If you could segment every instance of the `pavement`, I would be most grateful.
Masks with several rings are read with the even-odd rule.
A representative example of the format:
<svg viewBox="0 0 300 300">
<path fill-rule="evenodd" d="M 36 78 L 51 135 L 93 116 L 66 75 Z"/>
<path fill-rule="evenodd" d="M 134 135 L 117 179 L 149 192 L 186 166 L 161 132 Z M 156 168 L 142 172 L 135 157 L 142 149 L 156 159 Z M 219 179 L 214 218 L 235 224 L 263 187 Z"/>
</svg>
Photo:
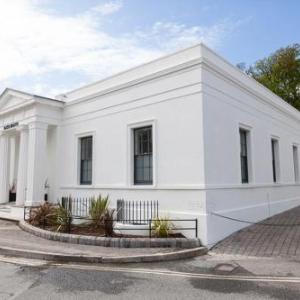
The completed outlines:
<svg viewBox="0 0 300 300">
<path fill-rule="evenodd" d="M 16 222 L 0 220 L 0 254 L 12 256 L 20 256 L 28 258 L 35 258 L 53 261 L 75 261 L 97 263 L 122 263 L 133 262 L 170 260 L 190 257 L 201 254 L 202 248 L 187 249 L 161 248 L 116 248 L 96 246 L 65 243 L 49 240 L 47 240 L 25 232 L 19 228 Z"/>
<path fill-rule="evenodd" d="M 3 219 L 12 220 L 16 221 L 21 220 L 24 218 L 24 207 L 20 206 L 16 206 L 15 202 L 9 202 L 11 203 L 0 204 L 0 218 Z"/>
<path fill-rule="evenodd" d="M 300 206 L 274 216 L 257 224 L 248 227 L 233 234 L 219 243 L 211 249 L 211 253 L 222 255 L 227 255 L 251 257 L 290 258 L 296 260 L 300 259 Z"/>
</svg>

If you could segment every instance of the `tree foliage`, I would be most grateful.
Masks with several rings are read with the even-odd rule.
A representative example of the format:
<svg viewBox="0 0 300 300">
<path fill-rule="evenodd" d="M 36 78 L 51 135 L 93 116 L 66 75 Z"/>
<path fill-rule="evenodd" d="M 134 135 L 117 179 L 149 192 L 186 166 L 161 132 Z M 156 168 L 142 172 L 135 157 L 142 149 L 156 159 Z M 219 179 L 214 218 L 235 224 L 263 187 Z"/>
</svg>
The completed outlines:
<svg viewBox="0 0 300 300">
<path fill-rule="evenodd" d="M 246 71 L 246 73 L 268 88 L 300 111 L 300 44 L 294 44 L 285 48 L 281 48 L 268 57 L 257 61 L 254 65 L 249 67 Z"/>
</svg>

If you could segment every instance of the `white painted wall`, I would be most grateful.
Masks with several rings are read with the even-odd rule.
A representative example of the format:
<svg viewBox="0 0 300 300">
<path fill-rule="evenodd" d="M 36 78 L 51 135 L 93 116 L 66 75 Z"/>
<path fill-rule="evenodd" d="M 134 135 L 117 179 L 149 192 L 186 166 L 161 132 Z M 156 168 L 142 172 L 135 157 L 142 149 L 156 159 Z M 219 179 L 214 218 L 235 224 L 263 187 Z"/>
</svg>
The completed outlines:
<svg viewBox="0 0 300 300">
<path fill-rule="evenodd" d="M 192 218 L 199 218 L 201 235 L 205 235 L 205 206 L 205 194 L 199 188 L 204 182 L 203 148 L 202 129 L 202 104 L 200 83 L 201 79 L 200 65 L 187 69 L 182 69 L 175 73 L 166 74 L 162 77 L 151 79 L 143 83 L 92 98 L 83 102 L 74 103 L 70 102 L 65 107 L 61 132 L 61 150 L 60 165 L 64 166 L 60 171 L 60 180 L 61 186 L 60 195 L 86 196 L 99 194 L 110 195 L 111 205 L 115 207 L 117 199 L 122 198 L 129 200 L 159 200 L 161 214 L 171 217 Z M 130 131 L 132 127 L 143 126 L 149 123 L 153 125 L 154 153 L 154 186 L 134 186 L 132 180 L 130 159 L 132 153 L 130 147 L 131 136 Z M 94 138 L 94 164 L 93 185 L 88 187 L 78 185 L 78 137 L 92 134 Z M 194 232 L 188 233 L 193 236 Z"/>
<path fill-rule="evenodd" d="M 61 188 L 58 194 L 80 196 L 95 195 L 99 193 L 109 194 L 114 207 L 117 198 L 124 198 L 128 200 L 159 200 L 162 213 L 174 217 L 188 218 L 196 216 L 199 220 L 199 232 L 203 243 L 210 246 L 231 233 L 247 225 L 213 216 L 211 212 L 254 222 L 299 204 L 299 186 L 294 180 L 292 149 L 293 143 L 300 143 L 299 126 L 299 113 L 266 89 L 244 75 L 206 47 L 200 45 L 136 68 L 88 86 L 66 94 L 64 98 L 67 103 L 64 110 L 61 131 L 60 165 L 65 167 L 60 172 L 59 181 Z M 154 124 L 155 162 L 155 184 L 151 187 L 136 187 L 131 184 L 130 138 L 129 127 L 139 122 L 150 122 Z M 89 187 L 78 186 L 78 137 L 93 133 L 95 146 L 93 185 Z M 239 143 L 239 125 L 250 129 L 251 151 L 251 183 L 241 185 Z M 279 137 L 280 157 L 280 183 L 274 184 L 272 180 L 271 149 L 271 136 Z"/>
<path fill-rule="evenodd" d="M 300 114 L 281 99 L 242 73 L 203 45 L 192 47 L 68 93 L 58 97 L 67 103 L 58 103 L 11 91 L 9 97 L 4 95 L 0 102 L 0 126 L 17 121 L 25 125 L 40 122 L 47 124 L 47 148 L 45 168 L 38 168 L 41 174 L 49 178 L 50 190 L 50 200 L 55 201 L 62 196 L 86 197 L 99 194 L 110 194 L 111 206 L 116 206 L 116 200 L 122 198 L 129 200 L 159 200 L 161 214 L 174 218 L 199 218 L 199 236 L 204 244 L 210 246 L 231 233 L 247 225 L 212 216 L 213 212 L 240 219 L 254 222 L 299 204 L 300 183 L 295 183 L 294 176 L 292 144 L 300 144 Z M 133 186 L 132 177 L 130 129 L 139 125 L 152 124 L 154 129 L 154 186 Z M 90 134 L 94 136 L 93 181 L 92 186 L 80 186 L 78 182 L 78 138 Z M 239 125 L 250 129 L 251 165 L 251 183 L 241 184 L 239 137 Z M 279 138 L 280 160 L 280 182 L 275 184 L 272 180 L 271 149 L 271 135 Z"/>
<path fill-rule="evenodd" d="M 212 245 L 229 234 L 249 224 L 224 219 L 210 214 L 212 212 L 246 221 L 255 222 L 300 204 L 300 189 L 299 182 L 295 182 L 293 159 L 293 144 L 300 144 L 299 112 L 295 110 L 280 99 L 277 108 L 266 101 L 273 101 L 276 105 L 279 98 L 231 66 L 215 55 L 210 54 L 209 59 L 213 59 L 214 66 L 203 65 L 202 73 L 203 85 L 203 103 L 204 127 L 206 199 L 207 213 L 207 244 Z M 240 149 L 240 142 L 239 131 L 240 127 L 250 130 L 250 183 L 246 184 L 241 184 Z M 272 169 L 271 140 L 272 136 L 278 137 L 279 144 L 280 178 L 278 183 L 273 183 Z M 229 79 L 227 74 L 237 77 Z M 219 67 L 223 68 L 221 73 Z M 250 90 L 252 84 L 254 88 Z"/>
</svg>

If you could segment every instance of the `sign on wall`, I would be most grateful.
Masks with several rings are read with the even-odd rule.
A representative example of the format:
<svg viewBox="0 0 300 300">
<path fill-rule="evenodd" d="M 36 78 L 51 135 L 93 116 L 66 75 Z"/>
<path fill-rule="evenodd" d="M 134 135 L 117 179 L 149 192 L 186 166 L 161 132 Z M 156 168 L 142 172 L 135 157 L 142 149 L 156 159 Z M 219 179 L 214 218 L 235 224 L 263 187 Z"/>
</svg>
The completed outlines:
<svg viewBox="0 0 300 300">
<path fill-rule="evenodd" d="M 3 127 L 5 131 L 6 130 L 11 129 L 18 126 L 19 124 L 19 122 L 13 122 L 15 123 L 8 124 Z"/>
</svg>

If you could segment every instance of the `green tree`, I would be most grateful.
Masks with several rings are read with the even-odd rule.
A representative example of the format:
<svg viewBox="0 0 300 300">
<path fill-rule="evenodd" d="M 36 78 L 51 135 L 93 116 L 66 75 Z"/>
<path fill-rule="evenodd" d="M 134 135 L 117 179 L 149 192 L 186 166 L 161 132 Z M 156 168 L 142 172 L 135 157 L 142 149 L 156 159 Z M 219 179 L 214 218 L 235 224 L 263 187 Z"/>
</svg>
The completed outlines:
<svg viewBox="0 0 300 300">
<path fill-rule="evenodd" d="M 285 48 L 281 48 L 268 57 L 257 61 L 254 65 L 249 67 L 246 71 L 246 73 L 268 88 L 300 111 L 300 44 L 294 44 Z"/>
</svg>

